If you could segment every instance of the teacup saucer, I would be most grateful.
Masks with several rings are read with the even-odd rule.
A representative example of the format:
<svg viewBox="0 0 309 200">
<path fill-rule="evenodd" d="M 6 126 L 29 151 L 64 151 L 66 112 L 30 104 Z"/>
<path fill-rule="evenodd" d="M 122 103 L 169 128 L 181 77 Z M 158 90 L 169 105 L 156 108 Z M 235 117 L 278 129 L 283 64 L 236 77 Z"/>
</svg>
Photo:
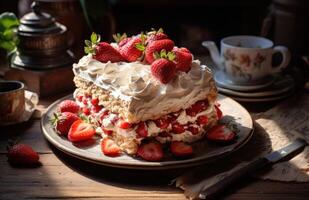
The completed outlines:
<svg viewBox="0 0 309 200">
<path fill-rule="evenodd" d="M 220 87 L 233 90 L 242 91 L 250 91 L 257 90 L 263 88 L 264 88 L 270 85 L 274 82 L 274 78 L 271 76 L 267 77 L 263 83 L 259 83 L 254 85 L 240 85 L 235 83 L 229 79 L 223 71 L 216 71 L 214 75 L 214 79 L 217 85 Z"/>
<path fill-rule="evenodd" d="M 232 90 L 226 88 L 218 87 L 219 92 L 229 95 L 232 95 L 238 97 L 258 98 L 265 97 L 269 97 L 277 95 L 278 96 L 291 91 L 294 87 L 295 86 L 294 79 L 289 76 L 278 76 L 273 80 L 275 80 L 273 84 L 268 87 L 259 90 L 247 92 L 236 91 Z"/>
<path fill-rule="evenodd" d="M 258 98 L 250 98 L 242 97 L 232 96 L 228 96 L 235 100 L 241 102 L 267 102 L 279 100 L 286 98 L 293 94 L 294 90 L 293 88 L 291 91 L 284 93 L 283 93 L 279 95 L 266 97 Z"/>
</svg>

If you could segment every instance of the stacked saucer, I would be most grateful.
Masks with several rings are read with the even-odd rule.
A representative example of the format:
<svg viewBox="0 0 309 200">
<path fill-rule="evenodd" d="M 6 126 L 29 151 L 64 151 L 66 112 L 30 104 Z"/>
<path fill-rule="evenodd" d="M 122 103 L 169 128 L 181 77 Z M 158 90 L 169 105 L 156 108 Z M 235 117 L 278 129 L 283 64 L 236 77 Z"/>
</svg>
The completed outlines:
<svg viewBox="0 0 309 200">
<path fill-rule="evenodd" d="M 221 71 L 216 71 L 214 77 L 219 92 L 224 94 L 238 101 L 245 102 L 266 102 L 278 100 L 285 98 L 289 96 L 293 93 L 295 85 L 294 79 L 288 75 L 280 75 L 270 76 L 266 78 L 263 82 L 252 85 L 238 85 L 234 83 Z"/>
</svg>

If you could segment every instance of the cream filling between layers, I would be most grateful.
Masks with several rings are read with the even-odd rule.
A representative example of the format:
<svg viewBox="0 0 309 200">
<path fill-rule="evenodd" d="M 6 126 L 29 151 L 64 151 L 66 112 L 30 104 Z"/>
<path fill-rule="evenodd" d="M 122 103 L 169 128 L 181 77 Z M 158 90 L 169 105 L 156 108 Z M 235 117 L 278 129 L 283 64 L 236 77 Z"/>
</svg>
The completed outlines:
<svg viewBox="0 0 309 200">
<path fill-rule="evenodd" d="M 128 63 L 124 62 L 114 63 L 109 62 L 103 63 L 93 59 L 91 55 L 86 55 L 78 63 L 73 65 L 73 70 L 75 75 L 87 80 L 104 89 L 109 91 L 112 96 L 128 102 L 128 110 L 131 114 L 144 121 L 150 119 L 183 109 L 187 108 L 197 101 L 200 100 L 205 99 L 211 88 L 214 84 L 210 70 L 205 65 L 201 65 L 199 60 L 193 60 L 192 64 L 192 68 L 188 73 L 178 72 L 173 80 L 167 84 L 162 84 L 151 75 L 150 69 L 150 65 L 141 63 L 140 61 Z"/>
</svg>

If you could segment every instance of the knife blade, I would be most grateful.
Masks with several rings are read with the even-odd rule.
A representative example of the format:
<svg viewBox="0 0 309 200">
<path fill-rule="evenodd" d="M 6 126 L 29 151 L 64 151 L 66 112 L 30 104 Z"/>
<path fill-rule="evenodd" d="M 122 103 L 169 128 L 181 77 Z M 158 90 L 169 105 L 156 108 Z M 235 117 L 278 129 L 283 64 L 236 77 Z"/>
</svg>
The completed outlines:
<svg viewBox="0 0 309 200">
<path fill-rule="evenodd" d="M 221 180 L 214 184 L 206 188 L 201 192 L 200 191 L 199 198 L 202 199 L 210 199 L 212 198 L 221 191 L 228 186 L 245 176 L 255 171 L 267 166 L 281 161 L 292 156 L 294 156 L 301 152 L 306 145 L 308 145 L 308 143 L 304 140 L 300 138 L 297 138 L 297 139 L 288 145 L 276 151 L 274 151 L 249 163 L 245 166 L 241 168 L 238 169 L 225 177 Z"/>
</svg>

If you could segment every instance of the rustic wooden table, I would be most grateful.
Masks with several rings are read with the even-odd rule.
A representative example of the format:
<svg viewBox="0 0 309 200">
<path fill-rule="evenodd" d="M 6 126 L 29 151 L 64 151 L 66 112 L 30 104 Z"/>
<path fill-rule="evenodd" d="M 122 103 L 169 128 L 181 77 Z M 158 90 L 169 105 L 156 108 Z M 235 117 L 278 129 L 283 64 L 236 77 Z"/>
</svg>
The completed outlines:
<svg viewBox="0 0 309 200">
<path fill-rule="evenodd" d="M 67 155 L 56 149 L 45 140 L 41 131 L 40 124 L 40 120 L 36 119 L 26 123 L 1 128 L 0 141 L 0 199 L 6 200 L 11 199 L 13 200 L 22 199 L 126 199 L 130 200 L 145 199 L 186 199 L 182 191 L 169 184 L 172 179 L 182 171 L 168 171 L 164 172 L 144 171 L 124 170 L 105 167 L 85 162 Z M 239 183 L 228 189 L 221 195 L 221 199 L 268 199 L 272 200 L 277 199 L 299 199 L 307 200 L 309 196 L 309 183 L 286 183 L 270 181 L 263 181 L 248 177 Z M 41 166 L 36 168 L 14 168 L 8 164 L 6 156 L 6 147 L 8 139 L 16 137 L 20 138 L 21 142 L 31 145 L 40 155 Z M 46 99 L 40 101 L 41 107 L 45 107 L 61 96 L 61 95 Z"/>
</svg>

